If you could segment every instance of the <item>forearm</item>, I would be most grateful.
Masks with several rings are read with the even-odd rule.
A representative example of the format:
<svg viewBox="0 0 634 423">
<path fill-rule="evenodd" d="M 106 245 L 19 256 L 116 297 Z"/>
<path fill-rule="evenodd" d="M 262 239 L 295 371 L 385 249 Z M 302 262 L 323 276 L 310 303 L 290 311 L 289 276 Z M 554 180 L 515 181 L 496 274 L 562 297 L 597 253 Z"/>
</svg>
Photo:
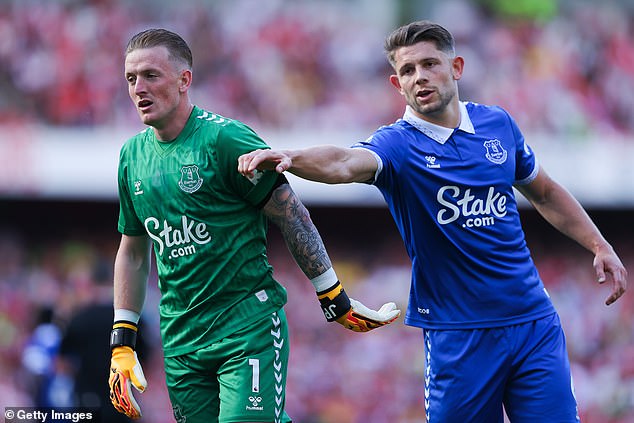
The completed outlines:
<svg viewBox="0 0 634 423">
<path fill-rule="evenodd" d="M 278 150 L 264 149 L 256 150 L 238 157 L 238 171 L 245 176 L 253 178 L 255 170 L 274 170 L 279 173 L 288 171 L 302 178 L 314 181 L 335 184 L 357 182 L 368 182 L 373 180 L 379 165 L 374 155 L 368 150 L 361 148 L 344 148 L 331 145 L 322 145 L 299 150 Z"/>
<path fill-rule="evenodd" d="M 320 235 L 311 220 L 307 210 L 295 195 L 289 184 L 283 184 L 274 190 L 271 197 L 263 209 L 264 214 L 279 227 L 287 246 L 298 265 L 314 286 L 324 315 L 329 322 L 336 321 L 348 329 L 358 332 L 366 332 L 390 323 L 396 319 L 401 314 L 394 303 L 386 303 L 377 311 L 371 310 L 358 301 L 349 298 L 335 272 Z"/>
<path fill-rule="evenodd" d="M 518 190 L 526 197 L 545 220 L 562 233 L 596 255 L 600 252 L 605 252 L 613 250 L 581 205 L 565 188 L 550 178 L 544 170 L 540 168 L 537 177 L 528 185 L 517 186 Z"/>
<path fill-rule="evenodd" d="M 283 152 L 291 159 L 292 164 L 288 171 L 302 178 L 315 181 L 333 184 L 354 182 L 356 181 L 354 170 L 347 168 L 350 163 L 350 149 L 329 145 L 322 145 L 299 150 L 288 150 Z"/>
<path fill-rule="evenodd" d="M 611 278 L 613 285 L 612 292 L 605 302 L 608 306 L 622 296 L 626 289 L 627 283 L 627 272 L 613 248 L 603 236 L 579 202 L 563 187 L 551 179 L 541 168 L 538 175 L 530 184 L 517 187 L 520 191 L 549 223 L 561 232 L 594 254 L 593 266 L 599 283 L 603 283 Z"/>
<path fill-rule="evenodd" d="M 317 277 L 332 267 L 331 261 L 327 253 L 321 237 L 311 219 L 308 211 L 297 197 L 288 184 L 284 184 L 274 191 L 263 211 L 272 222 L 279 228 L 286 245 L 302 272 L 310 279 Z"/>
<path fill-rule="evenodd" d="M 533 203 L 538 212 L 554 227 L 562 233 L 578 243 L 595 255 L 602 251 L 613 249 L 612 248 L 587 213 L 576 199 L 566 190 L 562 186 L 558 186 L 548 192 L 543 201 Z"/>
<path fill-rule="evenodd" d="M 132 311 L 140 314 L 145 300 L 148 279 L 150 266 L 149 247 L 149 242 L 145 240 L 136 243 L 145 247 L 141 248 L 130 248 L 125 245 L 130 244 L 122 240 L 122 245 L 116 255 L 114 269 L 114 309 L 123 309 Z"/>
</svg>

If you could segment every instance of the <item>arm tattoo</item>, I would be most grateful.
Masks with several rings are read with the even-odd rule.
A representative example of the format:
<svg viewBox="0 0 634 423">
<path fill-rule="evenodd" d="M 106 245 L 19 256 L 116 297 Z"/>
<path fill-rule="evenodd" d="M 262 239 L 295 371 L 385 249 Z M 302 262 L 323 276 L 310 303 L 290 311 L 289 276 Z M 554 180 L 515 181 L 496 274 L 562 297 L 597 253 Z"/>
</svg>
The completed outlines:
<svg viewBox="0 0 634 423">
<path fill-rule="evenodd" d="M 320 275 L 332 266 L 331 262 L 320 235 L 313 223 L 307 210 L 293 191 L 289 184 L 283 184 L 274 190 L 269 200 L 263 208 L 264 215 L 280 228 L 282 235 L 289 250 L 300 268 L 309 279 Z"/>
</svg>

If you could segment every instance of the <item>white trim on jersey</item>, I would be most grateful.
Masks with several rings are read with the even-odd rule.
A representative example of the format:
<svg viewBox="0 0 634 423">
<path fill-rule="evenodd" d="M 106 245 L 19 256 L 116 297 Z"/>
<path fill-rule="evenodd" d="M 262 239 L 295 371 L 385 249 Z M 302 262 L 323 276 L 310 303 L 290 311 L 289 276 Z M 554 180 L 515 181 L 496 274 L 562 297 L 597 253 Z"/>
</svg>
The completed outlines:
<svg viewBox="0 0 634 423">
<path fill-rule="evenodd" d="M 410 106 L 408 105 L 403 116 L 403 119 L 427 136 L 440 144 L 444 144 L 454 132 L 454 128 L 448 128 L 428 122 L 416 116 Z M 466 109 L 465 102 L 460 102 L 459 107 L 461 118 L 458 129 L 471 134 L 475 134 L 475 130 L 472 122 Z"/>
</svg>

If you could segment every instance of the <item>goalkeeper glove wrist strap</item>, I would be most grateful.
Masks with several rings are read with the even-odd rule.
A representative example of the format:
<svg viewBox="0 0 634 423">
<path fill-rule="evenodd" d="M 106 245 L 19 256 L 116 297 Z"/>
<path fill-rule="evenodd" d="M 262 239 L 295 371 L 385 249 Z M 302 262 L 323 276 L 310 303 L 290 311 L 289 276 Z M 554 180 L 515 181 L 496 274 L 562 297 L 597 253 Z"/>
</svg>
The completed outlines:
<svg viewBox="0 0 634 423">
<path fill-rule="evenodd" d="M 132 348 L 134 350 L 136 345 L 137 331 L 137 325 L 131 322 L 127 321 L 116 321 L 113 325 L 110 338 L 110 345 L 111 349 L 116 347 L 125 346 Z"/>
<path fill-rule="evenodd" d="M 317 295 L 323 312 L 328 322 L 332 322 L 345 315 L 351 308 L 350 300 L 340 282 L 338 280 L 335 284 L 326 290 L 317 292 Z"/>
</svg>

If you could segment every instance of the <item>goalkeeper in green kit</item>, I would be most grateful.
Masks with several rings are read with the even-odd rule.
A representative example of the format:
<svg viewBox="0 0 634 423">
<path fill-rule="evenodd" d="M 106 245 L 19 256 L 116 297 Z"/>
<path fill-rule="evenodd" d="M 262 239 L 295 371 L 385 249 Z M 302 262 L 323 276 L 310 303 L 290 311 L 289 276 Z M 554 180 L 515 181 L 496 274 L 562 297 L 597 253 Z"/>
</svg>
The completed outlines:
<svg viewBox="0 0 634 423">
<path fill-rule="evenodd" d="M 148 386 L 134 349 L 139 317 L 143 307 L 149 271 L 151 248 L 155 255 L 161 293 L 160 322 L 167 387 L 177 423 L 291 422 L 284 409 L 289 342 L 285 313 L 286 291 L 274 278 L 266 254 L 267 220 L 279 227 L 288 248 L 301 270 L 312 281 L 327 321 L 336 321 L 352 331 L 364 332 L 392 322 L 401 313 L 392 302 L 374 311 L 347 296 L 333 269 L 323 242 L 307 211 L 282 174 L 271 171 L 259 172 L 248 178 L 237 172 L 237 159 L 242 154 L 269 146 L 246 125 L 194 106 L 187 95 L 192 81 L 192 53 L 181 36 L 161 28 L 142 31 L 130 39 L 125 52 L 125 74 L 129 93 L 142 121 L 148 128 L 127 141 L 121 149 L 118 176 L 120 210 L 118 228 L 122 235 L 114 266 L 114 323 L 111 337 L 112 359 L 109 380 L 111 401 L 116 409 L 132 418 L 140 418 L 141 410 L 133 395 L 131 385 L 141 392 Z"/>
</svg>

